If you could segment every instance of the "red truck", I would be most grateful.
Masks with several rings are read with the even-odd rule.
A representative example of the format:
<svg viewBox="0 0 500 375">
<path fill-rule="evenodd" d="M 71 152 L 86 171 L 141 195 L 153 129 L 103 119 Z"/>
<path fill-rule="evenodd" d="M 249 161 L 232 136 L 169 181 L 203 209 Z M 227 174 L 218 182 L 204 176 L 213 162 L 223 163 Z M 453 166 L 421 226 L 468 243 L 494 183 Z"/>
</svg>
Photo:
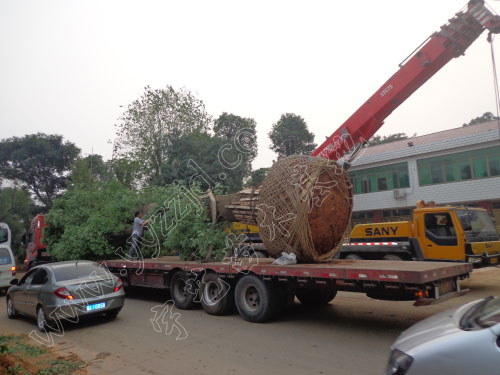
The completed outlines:
<svg viewBox="0 0 500 375">
<path fill-rule="evenodd" d="M 43 229 L 45 226 L 45 220 L 43 214 L 37 214 L 31 223 L 29 232 L 26 240 L 27 244 L 26 249 L 26 257 L 24 261 L 24 268 L 25 272 L 35 266 L 40 264 L 47 263 L 55 261 L 55 260 L 46 250 L 46 245 L 43 241 Z"/>
</svg>

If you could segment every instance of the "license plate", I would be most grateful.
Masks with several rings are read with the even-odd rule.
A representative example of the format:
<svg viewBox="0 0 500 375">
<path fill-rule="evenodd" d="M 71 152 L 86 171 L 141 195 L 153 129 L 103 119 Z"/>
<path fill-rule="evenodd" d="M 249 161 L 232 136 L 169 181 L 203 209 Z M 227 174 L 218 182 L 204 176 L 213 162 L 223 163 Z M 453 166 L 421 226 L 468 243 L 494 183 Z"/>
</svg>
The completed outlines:
<svg viewBox="0 0 500 375">
<path fill-rule="evenodd" d="M 105 302 L 100 302 L 102 303 L 98 303 L 89 305 L 86 306 L 86 311 L 91 311 L 98 310 L 104 308 L 105 308 Z"/>
</svg>

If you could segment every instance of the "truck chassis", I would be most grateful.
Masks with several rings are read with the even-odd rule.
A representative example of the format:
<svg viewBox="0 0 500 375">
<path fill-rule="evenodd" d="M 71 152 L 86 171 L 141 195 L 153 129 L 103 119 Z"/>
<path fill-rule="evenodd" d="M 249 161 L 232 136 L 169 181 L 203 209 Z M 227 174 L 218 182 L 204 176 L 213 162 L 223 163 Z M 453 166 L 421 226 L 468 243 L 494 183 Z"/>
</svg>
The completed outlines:
<svg viewBox="0 0 500 375">
<path fill-rule="evenodd" d="M 264 322 L 279 316 L 296 297 L 303 304 L 314 306 L 325 305 L 333 299 L 338 291 L 359 292 L 376 299 L 403 301 L 415 301 L 414 306 L 425 305 L 442 301 L 466 293 L 460 286 L 460 281 L 468 277 L 473 267 L 469 264 L 453 264 L 438 262 L 420 262 L 361 260 L 334 260 L 317 264 L 273 265 L 271 259 L 254 258 L 236 259 L 220 262 L 184 261 L 177 257 L 162 257 L 143 261 L 111 260 L 102 262 L 112 273 L 120 277 L 126 286 L 136 286 L 170 290 L 171 298 L 179 309 L 191 309 L 199 302 L 206 312 L 212 315 L 225 315 L 236 308 L 244 319 L 251 322 Z"/>
</svg>

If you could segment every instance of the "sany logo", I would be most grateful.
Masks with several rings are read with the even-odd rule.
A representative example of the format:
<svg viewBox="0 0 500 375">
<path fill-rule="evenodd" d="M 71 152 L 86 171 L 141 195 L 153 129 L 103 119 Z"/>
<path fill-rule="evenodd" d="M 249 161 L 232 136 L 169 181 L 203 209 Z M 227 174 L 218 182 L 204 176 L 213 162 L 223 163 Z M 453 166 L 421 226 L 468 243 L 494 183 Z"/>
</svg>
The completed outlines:
<svg viewBox="0 0 500 375">
<path fill-rule="evenodd" d="M 391 83 L 389 86 L 388 86 L 383 90 L 382 91 L 380 94 L 382 97 L 386 95 L 387 93 L 393 89 L 393 87 Z"/>
<path fill-rule="evenodd" d="M 372 228 L 365 228 L 365 232 L 366 236 L 389 235 L 393 234 L 395 236 L 399 227 L 397 225 L 396 227 L 392 227 Z"/>
</svg>

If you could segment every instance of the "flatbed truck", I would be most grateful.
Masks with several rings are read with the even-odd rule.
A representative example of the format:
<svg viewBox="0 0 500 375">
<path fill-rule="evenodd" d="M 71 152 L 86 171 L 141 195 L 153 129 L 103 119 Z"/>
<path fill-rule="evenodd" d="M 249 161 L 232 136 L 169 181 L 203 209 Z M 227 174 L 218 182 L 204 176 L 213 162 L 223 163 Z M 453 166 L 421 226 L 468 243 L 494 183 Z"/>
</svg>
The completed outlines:
<svg viewBox="0 0 500 375">
<path fill-rule="evenodd" d="M 177 257 L 161 257 L 156 259 L 132 260 L 110 260 L 102 262 L 111 272 L 121 278 L 125 287 L 136 286 L 170 290 L 171 297 L 176 307 L 189 310 L 199 303 L 209 315 L 225 315 L 236 309 L 243 319 L 252 322 L 264 322 L 278 317 L 296 297 L 303 305 L 318 306 L 327 304 L 334 299 L 338 291 L 359 292 L 376 299 L 402 301 L 414 301 L 416 306 L 431 304 L 464 294 L 467 290 L 461 289 L 460 282 L 469 277 L 473 265 L 466 263 L 416 262 L 372 260 L 332 260 L 328 262 L 313 264 L 273 265 L 271 258 L 241 258 L 218 262 L 184 261 Z"/>
</svg>

